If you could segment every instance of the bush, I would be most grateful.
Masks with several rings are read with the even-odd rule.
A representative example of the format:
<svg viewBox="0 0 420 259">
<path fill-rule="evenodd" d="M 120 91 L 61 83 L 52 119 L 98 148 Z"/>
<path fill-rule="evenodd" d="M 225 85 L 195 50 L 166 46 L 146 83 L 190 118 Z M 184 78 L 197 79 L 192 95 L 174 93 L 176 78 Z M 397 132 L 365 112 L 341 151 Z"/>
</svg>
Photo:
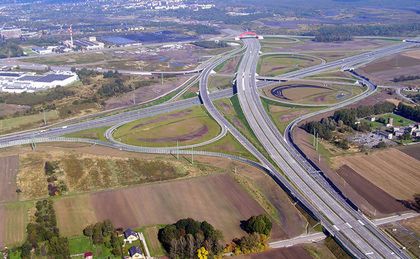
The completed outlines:
<svg viewBox="0 0 420 259">
<path fill-rule="evenodd" d="M 244 224 L 244 229 L 249 233 L 256 233 L 263 234 L 267 236 L 270 235 L 272 227 L 272 223 L 268 216 L 264 214 L 256 216 L 254 216 L 250 217 Z"/>
</svg>

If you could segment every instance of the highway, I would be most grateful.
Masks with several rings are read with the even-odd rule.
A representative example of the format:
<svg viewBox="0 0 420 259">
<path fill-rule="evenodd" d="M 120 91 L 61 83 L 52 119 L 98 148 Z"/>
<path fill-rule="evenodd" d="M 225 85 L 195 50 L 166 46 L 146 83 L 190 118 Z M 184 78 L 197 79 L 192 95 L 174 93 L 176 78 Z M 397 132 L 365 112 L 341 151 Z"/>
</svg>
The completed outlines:
<svg viewBox="0 0 420 259">
<path fill-rule="evenodd" d="M 308 234 L 303 234 L 289 239 L 281 240 L 274 241 L 269 243 L 270 248 L 281 248 L 288 247 L 300 244 L 304 244 L 318 242 L 326 238 L 325 234 L 321 232 L 314 233 Z M 404 220 L 420 216 L 418 213 L 404 213 L 406 214 L 392 216 L 378 219 L 373 221 L 375 226 L 379 226 Z"/>
<path fill-rule="evenodd" d="M 232 125 L 222 116 L 212 103 L 212 99 L 222 96 L 230 96 L 232 92 L 217 93 L 210 95 L 207 89 L 208 78 L 213 69 L 228 59 L 229 55 L 224 56 L 203 69 L 200 79 L 200 98 L 211 115 L 221 126 L 226 128 L 246 148 L 261 161 L 266 170 L 293 198 L 297 200 L 313 214 L 315 218 L 319 219 L 325 228 L 329 232 L 356 257 L 383 258 L 397 257 L 406 258 L 406 254 L 374 227 L 372 223 L 358 212 L 353 210 L 334 190 L 318 181 L 319 175 L 308 172 L 302 164 L 307 161 L 296 161 L 294 150 L 280 134 L 271 121 L 262 106 L 256 87 L 256 66 L 260 49 L 258 40 L 245 40 L 247 48 L 237 74 L 237 89 L 241 106 L 252 129 L 269 154 L 272 159 L 285 175 L 279 173 L 275 166 L 266 158 Z M 122 122 L 155 115 L 161 113 L 198 105 L 200 101 L 196 98 L 176 102 L 118 114 L 47 130 L 10 135 L 0 138 L 0 147 L 4 147 L 28 143 L 34 140 L 38 142 L 53 141 L 66 141 L 57 137 L 66 134 L 90 128 L 115 125 Z M 414 44 L 408 43 L 377 50 L 370 54 L 364 54 L 298 71 L 287 74 L 288 78 L 302 77 L 344 65 L 366 62 L 372 59 L 398 52 Z M 89 143 L 106 145 L 124 150 L 137 151 L 133 147 L 122 146 L 117 143 L 100 143 L 91 139 Z M 169 153 L 173 151 L 165 149 L 160 151 L 151 151 L 149 152 Z M 231 53 L 231 55 L 239 53 L 243 49 L 239 49 Z M 190 151 L 176 151 L 186 153 Z M 330 109 L 336 109 L 336 105 Z M 75 141 L 74 138 L 67 141 Z M 363 94 L 360 98 L 364 98 Z"/>
<path fill-rule="evenodd" d="M 379 231 L 372 231 L 369 224 L 361 214 L 356 212 L 346 204 L 337 193 L 331 191 L 318 183 L 301 165 L 292 155 L 286 143 L 266 113 L 262 105 L 256 86 L 256 69 L 260 47 L 259 42 L 255 39 L 245 39 L 245 44 L 247 48 L 238 71 L 237 85 L 238 95 L 242 109 L 253 131 L 259 140 L 270 155 L 270 157 L 293 184 L 301 193 L 307 201 L 313 205 L 321 216 L 320 219 L 323 225 L 332 235 L 336 236 L 342 233 L 342 237 L 338 239 L 355 255 L 359 257 L 379 258 L 402 257 L 407 257 L 398 247 L 388 240 L 388 238 Z M 309 71 L 317 71 L 324 68 L 317 68 Z M 324 67 L 330 67 L 327 63 Z M 303 75 L 303 72 L 297 72 Z"/>
</svg>

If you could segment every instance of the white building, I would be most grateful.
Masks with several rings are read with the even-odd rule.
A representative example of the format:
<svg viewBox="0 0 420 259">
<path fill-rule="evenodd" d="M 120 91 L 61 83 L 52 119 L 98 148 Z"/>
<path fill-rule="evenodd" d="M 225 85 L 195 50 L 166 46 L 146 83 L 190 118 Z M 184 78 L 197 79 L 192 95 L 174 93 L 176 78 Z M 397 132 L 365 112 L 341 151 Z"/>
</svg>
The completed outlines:
<svg viewBox="0 0 420 259">
<path fill-rule="evenodd" d="M 77 74 L 72 72 L 55 72 L 42 75 L 37 75 L 33 73 L 0 73 L 0 91 L 5 92 L 14 93 L 33 92 L 53 88 L 59 86 L 66 86 L 71 84 L 79 80 Z"/>
</svg>

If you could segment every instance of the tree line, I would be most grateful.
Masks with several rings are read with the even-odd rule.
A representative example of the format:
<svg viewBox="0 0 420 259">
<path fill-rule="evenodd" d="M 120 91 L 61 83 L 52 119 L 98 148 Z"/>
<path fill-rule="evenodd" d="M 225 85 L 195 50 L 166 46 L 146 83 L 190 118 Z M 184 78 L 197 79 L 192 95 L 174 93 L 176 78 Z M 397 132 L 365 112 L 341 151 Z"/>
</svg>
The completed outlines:
<svg viewBox="0 0 420 259">
<path fill-rule="evenodd" d="M 360 106 L 356 108 L 344 109 L 339 110 L 335 111 L 333 115 L 327 118 L 324 118 L 319 121 L 312 121 L 304 124 L 300 127 L 311 134 L 317 133 L 316 134 L 323 139 L 327 140 L 331 140 L 333 136 L 333 132 L 338 128 L 342 129 L 344 125 L 355 130 L 362 131 L 370 131 L 370 126 L 366 123 L 362 122 L 357 124 L 358 119 L 374 115 L 392 112 L 394 111 L 396 107 L 394 104 L 387 102 L 383 102 L 370 106 Z"/>
<path fill-rule="evenodd" d="M 27 239 L 20 248 L 22 258 L 33 258 L 33 253 L 37 256 L 47 256 L 53 258 L 70 258 L 69 243 L 67 238 L 60 236 L 52 200 L 44 200 L 36 202 L 35 221 L 28 224 L 26 229 L 27 235 Z"/>
<path fill-rule="evenodd" d="M 315 36 L 315 41 L 322 42 L 345 41 L 351 40 L 355 36 L 412 36 L 412 35 L 416 36 L 420 31 L 420 23 L 406 23 L 404 24 L 397 24 L 375 25 L 337 25 L 321 26 L 318 30 L 307 33 L 304 33 L 304 35 L 309 36 Z"/>
<path fill-rule="evenodd" d="M 212 49 L 217 48 L 223 48 L 228 46 L 228 44 L 224 41 L 196 41 L 198 42 L 194 42 L 193 44 L 199 47 Z"/>
<path fill-rule="evenodd" d="M 170 258 L 219 258 L 223 253 L 246 254 L 264 251 L 268 248 L 268 238 L 271 232 L 272 227 L 272 223 L 267 215 L 251 216 L 248 220 L 242 222 L 241 226 L 248 234 L 240 238 L 235 238 L 223 248 L 222 242 L 223 238 L 222 232 L 216 229 L 206 221 L 201 222 L 190 218 L 180 220 L 173 224 L 166 226 L 159 231 L 158 238 L 167 252 Z"/>
<path fill-rule="evenodd" d="M 400 103 L 397 108 L 397 112 L 396 113 L 408 119 L 412 120 L 416 122 L 420 122 L 420 106 L 416 105 L 417 106 L 411 106 Z"/>
<path fill-rule="evenodd" d="M 17 44 L 7 41 L 0 41 L 0 58 L 4 58 L 19 57 L 24 55 L 23 49 Z"/>
<path fill-rule="evenodd" d="M 406 75 L 402 75 L 398 77 L 395 77 L 391 80 L 394 82 L 400 82 L 416 80 L 420 79 L 420 76 L 418 75 L 412 75 L 404 76 Z"/>
</svg>

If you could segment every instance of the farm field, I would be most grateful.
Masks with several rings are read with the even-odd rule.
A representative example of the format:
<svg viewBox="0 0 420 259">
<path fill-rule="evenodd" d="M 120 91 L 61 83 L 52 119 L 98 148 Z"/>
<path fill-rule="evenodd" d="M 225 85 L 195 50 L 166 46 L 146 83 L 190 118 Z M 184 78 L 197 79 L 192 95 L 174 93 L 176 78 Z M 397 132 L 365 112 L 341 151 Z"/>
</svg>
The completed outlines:
<svg viewBox="0 0 420 259">
<path fill-rule="evenodd" d="M 364 66 L 359 68 L 360 71 L 379 84 L 390 85 L 415 86 L 413 87 L 418 86 L 418 81 L 416 80 L 400 82 L 396 83 L 391 81 L 395 78 L 401 76 L 418 75 L 418 71 L 420 70 L 420 50 L 415 49 L 396 54 L 392 55 L 378 60 L 370 63 Z"/>
<path fill-rule="evenodd" d="M 18 173 L 19 167 L 19 156 L 7 156 L 5 157 L 0 157 L 0 202 L 6 202 L 13 201 L 17 200 L 18 196 L 16 190 L 17 189 L 16 182 L 16 177 Z"/>
<path fill-rule="evenodd" d="M 297 208 L 293 206 L 289 198 L 270 177 L 250 166 L 221 158 L 195 157 L 194 166 L 190 165 L 189 158 L 181 156 L 181 160 L 168 156 L 128 153 L 103 147 L 83 144 L 56 143 L 51 145 L 43 144 L 37 147 L 38 152 L 46 152 L 51 159 L 65 156 L 70 158 L 77 154 L 83 154 L 79 161 L 85 161 L 85 157 L 110 156 L 117 160 L 138 159 L 148 160 L 163 159 L 167 162 L 177 161 L 186 168 L 190 168 L 190 174 L 196 177 L 173 180 L 157 183 L 149 183 L 116 189 L 113 185 L 110 190 L 79 193 L 74 189 L 72 183 L 68 182 L 69 189 L 73 190 L 68 195 L 55 198 L 55 202 L 60 230 L 70 236 L 80 236 L 82 230 L 85 225 L 110 217 L 116 225 L 138 227 L 160 224 L 171 223 L 182 217 L 192 217 L 202 220 L 206 219 L 217 227 L 226 231 L 225 237 L 227 241 L 234 236 L 239 236 L 243 233 L 239 226 L 239 222 L 253 215 L 265 212 L 269 214 L 275 222 L 272 237 L 278 239 L 296 236 L 306 231 L 306 219 Z M 5 205 L 1 204 L 0 209 L 0 230 L 7 228 L 7 222 L 14 220 L 26 221 L 28 214 L 22 213 L 23 209 L 5 211 Z M 5 155 L 13 153 L 23 156 L 28 153 L 32 153 L 28 147 L 1 150 L 0 154 Z M 73 176 L 83 179 L 89 184 L 95 184 L 99 181 L 93 176 Z M 22 224 L 22 229 L 15 233 L 17 242 L 22 241 L 26 223 Z M 32 186 L 36 185 L 37 178 L 41 178 L 40 184 L 46 185 L 45 179 L 35 173 L 31 179 L 35 182 Z M 29 206 L 27 202 L 16 202 L 20 206 Z M 101 167 L 96 160 L 82 165 L 96 164 Z M 196 199 L 185 199 L 185 197 L 200 197 Z M 41 159 L 31 157 L 35 162 Z M 123 213 L 113 213 L 117 210 Z M 7 240 L 13 239 L 8 236 Z M 82 169 L 84 175 L 86 170 Z"/>
<path fill-rule="evenodd" d="M 132 228 L 156 224 L 170 224 L 181 218 L 190 217 L 200 220 L 206 220 L 219 229 L 223 230 L 225 239 L 228 240 L 243 233 L 239 226 L 240 221 L 257 214 L 265 212 L 258 204 L 227 175 L 214 175 L 186 180 L 155 184 L 138 187 L 94 193 L 82 198 L 78 197 L 68 197 L 56 201 L 55 206 L 58 219 L 58 225 L 62 233 L 69 236 L 80 234 L 83 228 L 90 223 L 109 218 L 116 226 Z M 91 208 L 88 210 L 77 210 L 81 207 Z M 197 197 L 194 199 L 185 199 L 185 197 Z M 83 218 L 83 221 L 77 220 Z"/>
<path fill-rule="evenodd" d="M 122 126 L 115 131 L 113 135 L 115 139 L 128 144 L 140 146 L 160 147 L 175 146 L 177 145 L 177 140 L 180 146 L 200 143 L 211 139 L 217 136 L 220 132 L 220 128 L 216 122 L 210 118 L 202 106 L 199 106 L 184 110 L 172 112 L 168 114 L 160 115 L 153 117 L 139 120 L 128 123 Z"/>
<path fill-rule="evenodd" d="M 330 84 L 315 82 L 308 82 L 290 81 L 286 83 L 281 83 L 262 88 L 262 93 L 266 96 L 270 98 L 285 102 L 304 104 L 317 104 L 317 105 L 338 103 L 362 93 L 366 89 L 360 86 L 351 84 L 347 85 Z"/>
<path fill-rule="evenodd" d="M 336 53 L 341 53 L 342 57 L 346 56 L 350 56 L 355 53 L 358 52 L 358 53 L 365 52 L 398 43 L 393 41 L 377 39 L 353 39 L 352 41 L 342 42 L 316 42 L 309 39 L 300 39 L 300 42 L 293 43 L 287 44 L 269 44 L 272 46 L 267 46 L 263 49 L 263 52 L 294 52 L 312 54 L 321 53 L 325 55 L 324 53 L 335 53 L 332 55 L 336 55 Z"/>
<path fill-rule="evenodd" d="M 348 166 L 340 166 L 335 163 L 335 158 L 344 158 L 351 157 L 355 153 L 351 151 L 343 151 L 334 146 L 323 141 L 320 142 L 319 148 L 319 152 L 316 152 L 313 146 L 313 137 L 302 129 L 296 128 L 293 132 L 294 139 L 296 143 L 311 160 L 318 165 L 330 180 L 353 202 L 367 215 L 373 218 L 384 217 L 396 213 L 407 210 L 401 203 L 374 182 L 370 181 L 365 175 L 364 171 L 361 173 L 357 172 L 352 168 Z M 380 177 L 380 172 L 377 176 Z"/>
<path fill-rule="evenodd" d="M 398 149 L 402 152 L 420 161 L 420 145 L 416 144 L 417 145 L 412 145 L 400 147 Z"/>
<path fill-rule="evenodd" d="M 257 73 L 261 76 L 276 76 L 297 70 L 307 67 L 319 64 L 322 62 L 319 59 L 312 57 L 297 55 L 269 55 L 265 56 L 262 56 L 259 61 L 257 69 Z"/>
<path fill-rule="evenodd" d="M 420 167 L 420 161 L 396 149 L 392 148 L 382 151 L 378 151 L 367 155 L 361 154 L 334 158 L 334 167 L 338 168 L 343 165 L 347 165 L 359 174 L 395 198 L 395 199 L 406 200 L 412 199 L 413 195 L 420 192 L 420 171 L 418 170 Z"/>
<path fill-rule="evenodd" d="M 7 245 L 16 245 L 23 241 L 25 234 L 26 226 L 29 220 L 29 212 L 34 205 L 30 202 L 13 202 L 15 203 L 4 204 L 0 204 L 0 247 L 3 247 Z"/>
<path fill-rule="evenodd" d="M 406 220 L 385 225 L 381 228 L 383 229 L 400 243 L 413 255 L 413 258 L 420 258 L 420 245 L 419 247 L 420 239 L 420 217 L 410 219 Z"/>
<path fill-rule="evenodd" d="M 292 247 L 276 249 L 272 249 L 265 252 L 259 254 L 235 256 L 234 259 L 269 259 L 273 258 L 280 259 L 290 259 L 295 258 L 304 259 L 321 258 L 332 259 L 337 258 L 321 241 L 320 243 L 304 245 L 297 245 Z"/>
</svg>

